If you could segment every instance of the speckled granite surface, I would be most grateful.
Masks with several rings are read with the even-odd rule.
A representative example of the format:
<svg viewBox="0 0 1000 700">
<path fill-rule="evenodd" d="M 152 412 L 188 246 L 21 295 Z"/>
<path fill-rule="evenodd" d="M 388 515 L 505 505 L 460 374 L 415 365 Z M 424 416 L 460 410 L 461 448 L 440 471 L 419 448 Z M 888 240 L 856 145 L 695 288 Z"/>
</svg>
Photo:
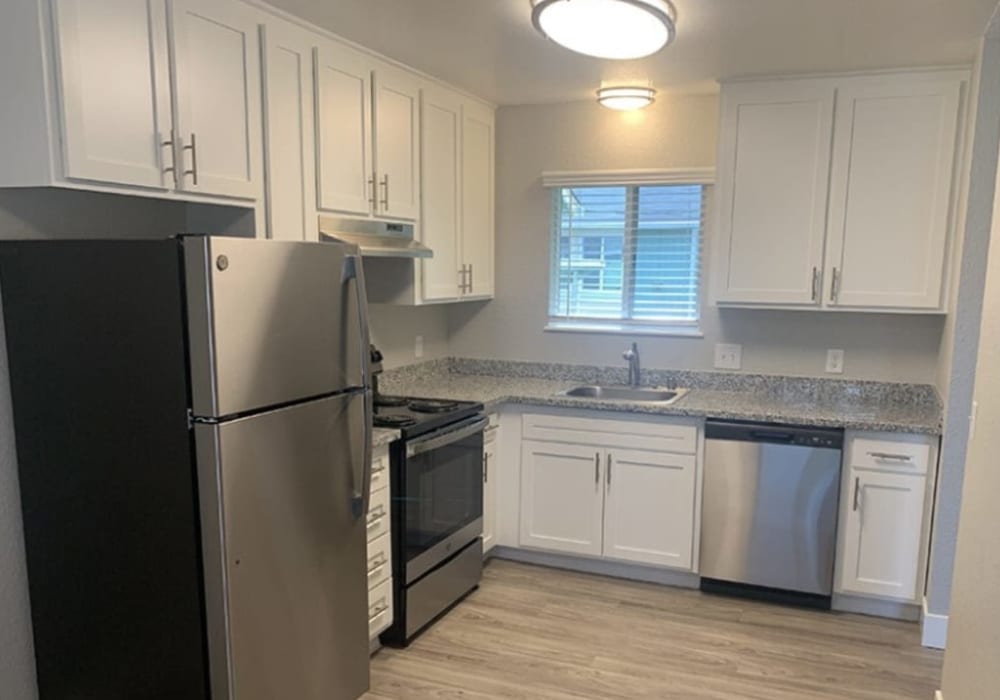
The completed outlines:
<svg viewBox="0 0 1000 700">
<path fill-rule="evenodd" d="M 373 447 L 376 448 L 386 446 L 400 437 L 400 431 L 398 430 L 375 427 L 373 431 Z"/>
<path fill-rule="evenodd" d="M 618 368 L 456 359 L 447 358 L 385 372 L 380 386 L 386 394 L 481 401 L 491 410 L 505 403 L 668 415 L 785 423 L 875 431 L 941 434 L 942 408 L 940 398 L 933 386 L 923 385 L 707 372 L 643 371 L 643 383 L 655 386 L 674 385 L 691 388 L 691 392 L 671 406 L 561 396 L 561 392 L 582 383 L 624 384 L 626 370 Z"/>
</svg>

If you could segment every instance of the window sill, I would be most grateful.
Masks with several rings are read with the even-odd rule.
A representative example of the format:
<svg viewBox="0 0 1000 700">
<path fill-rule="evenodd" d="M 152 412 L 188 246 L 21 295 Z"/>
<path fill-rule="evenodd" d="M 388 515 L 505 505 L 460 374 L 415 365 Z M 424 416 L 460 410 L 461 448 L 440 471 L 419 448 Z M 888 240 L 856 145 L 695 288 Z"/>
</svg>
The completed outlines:
<svg viewBox="0 0 1000 700">
<path fill-rule="evenodd" d="M 692 338 L 696 339 L 705 337 L 703 333 L 697 326 L 684 326 L 627 324 L 611 322 L 604 323 L 594 322 L 550 321 L 543 330 L 547 332 L 582 333 L 593 334 L 622 335 L 652 336 Z"/>
</svg>

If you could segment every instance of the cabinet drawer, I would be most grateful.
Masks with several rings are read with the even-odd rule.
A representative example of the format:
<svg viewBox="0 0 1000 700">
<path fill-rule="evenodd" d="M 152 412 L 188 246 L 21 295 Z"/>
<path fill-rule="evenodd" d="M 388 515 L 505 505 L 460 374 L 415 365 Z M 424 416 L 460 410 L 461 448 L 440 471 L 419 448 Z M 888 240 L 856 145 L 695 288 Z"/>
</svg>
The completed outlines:
<svg viewBox="0 0 1000 700">
<path fill-rule="evenodd" d="M 384 449 L 376 449 L 373 456 L 371 470 L 371 485 L 370 490 L 373 495 L 378 491 L 389 485 L 389 466 L 390 462 L 389 457 L 388 450 Z"/>
<path fill-rule="evenodd" d="M 693 454 L 697 451 L 697 429 L 696 425 L 673 422 L 661 422 L 627 416 L 611 419 L 533 414 L 523 416 L 523 439 L 586 445 Z"/>
<path fill-rule="evenodd" d="M 372 589 L 387 580 L 391 573 L 391 536 L 387 533 L 369 542 L 367 548 L 367 566 L 368 588 Z"/>
<path fill-rule="evenodd" d="M 865 469 L 914 474 L 927 474 L 930 457 L 930 445 L 925 442 L 903 442 L 866 438 L 855 438 L 851 443 L 850 466 L 856 469 Z"/>
<path fill-rule="evenodd" d="M 388 533 L 390 524 L 390 500 L 388 488 L 383 488 L 372 494 L 367 521 L 367 538 L 370 543 L 377 538 Z"/>
<path fill-rule="evenodd" d="M 369 638 L 373 639 L 391 625 L 393 616 L 392 582 L 391 578 L 369 591 L 369 605 L 368 609 L 369 625 Z"/>
</svg>

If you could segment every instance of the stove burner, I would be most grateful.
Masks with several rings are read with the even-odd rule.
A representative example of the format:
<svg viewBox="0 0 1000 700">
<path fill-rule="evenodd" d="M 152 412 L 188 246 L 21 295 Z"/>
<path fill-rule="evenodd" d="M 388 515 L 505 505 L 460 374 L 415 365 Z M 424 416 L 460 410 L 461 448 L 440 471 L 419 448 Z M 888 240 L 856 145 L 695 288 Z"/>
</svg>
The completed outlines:
<svg viewBox="0 0 1000 700">
<path fill-rule="evenodd" d="M 458 403 L 454 401 L 438 400 L 416 400 L 408 402 L 408 406 L 410 410 L 420 413 L 442 413 L 451 411 L 458 408 Z"/>
<path fill-rule="evenodd" d="M 379 407 L 399 407 L 406 406 L 408 402 L 408 399 L 400 397 L 380 396 L 375 399 L 375 405 Z"/>
<path fill-rule="evenodd" d="M 386 416 L 374 416 L 374 423 L 375 427 L 394 428 L 410 427 L 417 423 L 416 419 L 403 415 L 390 415 Z"/>
</svg>

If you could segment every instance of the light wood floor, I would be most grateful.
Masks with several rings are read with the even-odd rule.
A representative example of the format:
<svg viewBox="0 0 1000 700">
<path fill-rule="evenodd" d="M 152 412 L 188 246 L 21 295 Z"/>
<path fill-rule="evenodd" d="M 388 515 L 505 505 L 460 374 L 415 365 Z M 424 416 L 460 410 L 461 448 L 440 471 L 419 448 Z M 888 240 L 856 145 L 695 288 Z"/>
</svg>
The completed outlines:
<svg viewBox="0 0 1000 700">
<path fill-rule="evenodd" d="M 942 654 L 921 648 L 918 625 L 836 613 L 813 612 L 706 595 L 695 592 L 498 561 L 488 564 L 480 588 L 405 650 L 382 649 L 372 660 L 372 690 L 364 700 L 479 700 L 487 698 L 521 698 L 539 700 L 599 699 L 754 700 L 931 700 L 938 686 Z"/>
</svg>

